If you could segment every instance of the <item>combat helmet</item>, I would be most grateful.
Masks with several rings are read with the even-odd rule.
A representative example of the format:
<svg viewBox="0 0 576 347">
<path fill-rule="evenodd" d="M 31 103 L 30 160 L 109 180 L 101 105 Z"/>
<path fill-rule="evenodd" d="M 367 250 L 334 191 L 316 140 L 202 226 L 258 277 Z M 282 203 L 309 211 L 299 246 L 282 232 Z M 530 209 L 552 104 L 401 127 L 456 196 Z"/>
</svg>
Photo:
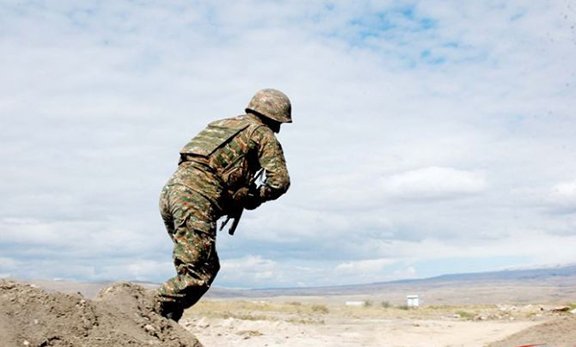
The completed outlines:
<svg viewBox="0 0 576 347">
<path fill-rule="evenodd" d="M 275 89 L 262 89 L 255 94 L 246 108 L 246 112 L 253 111 L 273 120 L 282 123 L 292 123 L 291 112 L 291 103 L 288 97 L 280 91 Z"/>
</svg>

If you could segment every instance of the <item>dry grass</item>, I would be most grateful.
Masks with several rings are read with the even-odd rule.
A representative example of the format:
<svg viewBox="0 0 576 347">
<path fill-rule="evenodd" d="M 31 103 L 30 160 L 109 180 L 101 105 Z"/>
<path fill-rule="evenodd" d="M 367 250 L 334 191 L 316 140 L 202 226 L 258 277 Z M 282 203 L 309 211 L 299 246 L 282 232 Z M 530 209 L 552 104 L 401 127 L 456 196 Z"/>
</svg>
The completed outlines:
<svg viewBox="0 0 576 347">
<path fill-rule="evenodd" d="M 185 313 L 190 318 L 203 317 L 225 319 L 230 318 L 246 320 L 281 321 L 305 324 L 323 324 L 325 320 L 356 319 L 361 320 L 372 319 L 376 320 L 397 319 L 436 319 L 464 321 L 515 320 L 537 319 L 543 315 L 549 314 L 550 309 L 537 305 L 525 305 L 521 306 L 509 305 L 436 305 L 422 306 L 418 308 L 408 308 L 403 305 L 394 306 L 387 302 L 369 302 L 362 306 L 347 306 L 342 302 L 328 301 L 324 302 L 300 300 L 279 301 L 275 300 L 251 300 L 213 299 L 205 299 Z"/>
<path fill-rule="evenodd" d="M 190 316 L 199 316 L 224 319 L 230 318 L 248 320 L 287 321 L 293 323 L 312 324 L 323 323 L 322 316 L 328 313 L 328 309 L 325 305 L 315 304 L 303 304 L 299 302 L 278 303 L 265 301 L 227 300 L 203 300 L 185 313 Z"/>
</svg>

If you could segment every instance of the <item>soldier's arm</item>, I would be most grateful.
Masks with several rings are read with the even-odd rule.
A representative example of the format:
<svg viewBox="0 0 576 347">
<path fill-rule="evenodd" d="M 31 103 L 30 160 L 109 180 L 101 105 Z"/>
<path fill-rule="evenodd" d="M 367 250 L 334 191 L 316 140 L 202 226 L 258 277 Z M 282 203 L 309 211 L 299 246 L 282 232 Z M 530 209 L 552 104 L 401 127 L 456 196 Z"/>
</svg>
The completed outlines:
<svg viewBox="0 0 576 347">
<path fill-rule="evenodd" d="M 255 132 L 253 138 L 257 145 L 258 151 L 258 158 L 260 165 L 265 171 L 266 178 L 264 184 L 260 187 L 258 192 L 261 202 L 277 199 L 287 191 L 290 185 L 290 180 L 283 151 L 281 146 L 274 134 L 268 127 L 259 127 Z"/>
</svg>

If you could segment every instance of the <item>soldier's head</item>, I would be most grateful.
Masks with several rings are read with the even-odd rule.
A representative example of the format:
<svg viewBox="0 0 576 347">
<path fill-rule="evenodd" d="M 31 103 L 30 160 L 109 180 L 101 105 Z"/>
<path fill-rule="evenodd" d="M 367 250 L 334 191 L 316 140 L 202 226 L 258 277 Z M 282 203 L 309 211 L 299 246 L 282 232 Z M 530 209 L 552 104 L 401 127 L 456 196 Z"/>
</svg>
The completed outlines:
<svg viewBox="0 0 576 347">
<path fill-rule="evenodd" d="M 246 112 L 254 114 L 258 116 L 275 132 L 279 132 L 282 123 L 292 123 L 291 112 L 291 103 L 288 97 L 280 91 L 275 89 L 262 89 L 253 96 L 246 108 Z"/>
</svg>

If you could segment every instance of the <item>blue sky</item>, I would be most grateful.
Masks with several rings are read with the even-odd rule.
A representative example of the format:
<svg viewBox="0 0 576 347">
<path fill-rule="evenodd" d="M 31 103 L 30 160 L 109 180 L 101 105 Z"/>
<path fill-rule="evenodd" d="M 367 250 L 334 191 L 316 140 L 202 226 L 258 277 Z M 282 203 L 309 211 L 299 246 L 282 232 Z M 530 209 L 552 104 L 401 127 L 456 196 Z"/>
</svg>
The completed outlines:
<svg viewBox="0 0 576 347">
<path fill-rule="evenodd" d="M 294 123 L 284 127 L 279 135 L 285 151 L 292 180 L 291 190 L 281 198 L 245 215 L 234 238 L 222 232 L 217 243 L 223 267 L 214 285 L 229 287 L 282 287 L 350 284 L 428 277 L 442 274 L 575 263 L 576 231 L 576 7 L 568 1 L 126 1 L 53 1 L 0 1 L 0 161 L 0 277 L 162 281 L 172 276 L 171 247 L 156 206 L 160 189 L 176 167 L 179 149 L 210 120 L 240 114 L 257 89 L 272 87 L 284 91 L 293 101 Z"/>
</svg>

